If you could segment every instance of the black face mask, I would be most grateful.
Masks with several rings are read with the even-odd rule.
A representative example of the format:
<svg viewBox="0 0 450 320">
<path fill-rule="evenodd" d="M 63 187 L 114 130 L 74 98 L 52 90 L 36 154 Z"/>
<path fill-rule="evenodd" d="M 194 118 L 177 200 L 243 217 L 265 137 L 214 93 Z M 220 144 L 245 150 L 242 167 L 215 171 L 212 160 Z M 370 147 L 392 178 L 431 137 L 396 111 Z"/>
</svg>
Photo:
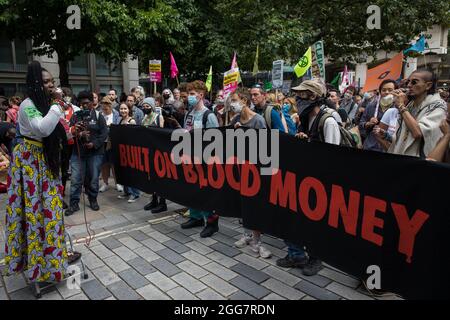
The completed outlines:
<svg viewBox="0 0 450 320">
<path fill-rule="evenodd" d="M 145 109 L 142 110 L 145 115 L 147 115 L 151 113 L 152 111 L 152 109 L 143 108 Z"/>
<path fill-rule="evenodd" d="M 162 96 L 165 98 L 163 99 L 169 99 L 170 97 L 170 95 L 166 94 Z"/>
<path fill-rule="evenodd" d="M 298 110 L 298 114 L 300 118 L 306 117 L 312 110 L 317 104 L 317 101 L 305 100 L 299 100 L 297 106 Z"/>
</svg>

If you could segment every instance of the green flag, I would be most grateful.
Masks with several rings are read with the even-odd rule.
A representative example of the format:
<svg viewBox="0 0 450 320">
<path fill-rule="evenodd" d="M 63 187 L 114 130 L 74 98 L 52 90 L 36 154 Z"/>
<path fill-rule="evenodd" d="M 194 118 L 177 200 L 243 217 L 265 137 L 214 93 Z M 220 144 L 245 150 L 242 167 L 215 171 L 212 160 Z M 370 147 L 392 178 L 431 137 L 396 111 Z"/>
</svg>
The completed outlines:
<svg viewBox="0 0 450 320">
<path fill-rule="evenodd" d="M 205 84 L 208 90 L 209 93 L 211 91 L 212 83 L 212 66 L 211 64 L 208 76 Z"/>
<path fill-rule="evenodd" d="M 270 81 L 265 81 L 264 84 L 264 88 L 266 91 L 270 91 L 272 88 L 272 82 Z"/>
<path fill-rule="evenodd" d="M 255 76 L 259 71 L 258 65 L 259 51 L 259 43 L 257 46 L 255 59 L 254 64 L 253 70 L 252 74 Z"/>
<path fill-rule="evenodd" d="M 303 76 L 311 66 L 312 61 L 312 57 L 311 48 L 310 46 L 304 55 L 296 65 L 295 64 L 294 70 L 298 78 Z"/>
<path fill-rule="evenodd" d="M 335 78 L 334 78 L 330 84 L 335 88 L 337 89 L 339 88 L 340 80 L 341 80 L 340 77 L 340 73 L 338 73 Z"/>
</svg>

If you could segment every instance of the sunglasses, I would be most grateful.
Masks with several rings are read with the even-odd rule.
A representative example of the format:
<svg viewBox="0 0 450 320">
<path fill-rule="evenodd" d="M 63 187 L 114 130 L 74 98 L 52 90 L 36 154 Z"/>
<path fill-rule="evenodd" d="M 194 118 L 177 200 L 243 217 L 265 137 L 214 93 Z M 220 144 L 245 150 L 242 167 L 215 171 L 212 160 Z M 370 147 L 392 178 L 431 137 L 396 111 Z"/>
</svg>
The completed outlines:
<svg viewBox="0 0 450 320">
<path fill-rule="evenodd" d="M 412 79 L 414 80 L 407 80 L 405 83 L 406 87 L 407 86 L 411 83 L 411 85 L 416 85 L 421 81 L 417 79 Z"/>
<path fill-rule="evenodd" d="M 253 88 L 261 88 L 263 87 L 259 84 L 256 84 L 251 87 Z"/>
</svg>

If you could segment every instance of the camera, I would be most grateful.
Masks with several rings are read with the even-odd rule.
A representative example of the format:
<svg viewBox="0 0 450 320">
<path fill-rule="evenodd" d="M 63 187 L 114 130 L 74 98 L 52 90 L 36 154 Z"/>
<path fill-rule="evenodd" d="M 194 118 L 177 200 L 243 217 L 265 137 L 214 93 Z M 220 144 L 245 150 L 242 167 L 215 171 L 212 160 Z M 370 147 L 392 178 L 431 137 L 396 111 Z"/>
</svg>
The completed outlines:
<svg viewBox="0 0 450 320">
<path fill-rule="evenodd" d="M 81 125 L 83 128 L 83 132 L 87 131 L 88 124 L 91 119 L 91 111 L 89 110 L 80 110 L 76 112 L 75 113 L 75 114 L 77 121 L 76 125 Z M 89 136 L 87 135 L 81 135 L 80 139 L 83 144 L 89 143 Z"/>
<path fill-rule="evenodd" d="M 76 112 L 75 111 L 75 115 L 79 123 L 80 122 L 89 122 L 90 120 L 90 114 L 91 114 L 90 110 L 80 110 Z"/>
</svg>

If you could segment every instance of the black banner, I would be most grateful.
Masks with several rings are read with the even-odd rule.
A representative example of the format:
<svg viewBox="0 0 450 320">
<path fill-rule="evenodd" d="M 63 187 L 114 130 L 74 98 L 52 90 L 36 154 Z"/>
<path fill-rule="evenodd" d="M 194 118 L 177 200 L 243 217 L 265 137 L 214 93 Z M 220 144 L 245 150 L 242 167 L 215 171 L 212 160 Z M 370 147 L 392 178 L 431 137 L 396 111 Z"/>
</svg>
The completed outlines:
<svg viewBox="0 0 450 320">
<path fill-rule="evenodd" d="M 450 262 L 448 251 L 450 225 L 449 198 L 450 166 L 408 157 L 344 148 L 328 144 L 308 143 L 283 134 L 279 138 L 279 171 L 273 175 L 260 175 L 261 164 L 174 164 L 171 157 L 172 149 L 178 142 L 171 141 L 171 130 L 133 126 L 112 126 L 111 135 L 114 153 L 115 173 L 120 184 L 135 187 L 146 192 L 156 192 L 168 199 L 188 207 L 205 210 L 215 210 L 220 216 L 243 217 L 245 227 L 263 232 L 307 247 L 309 253 L 338 268 L 356 277 L 364 279 L 371 275 L 372 271 L 368 272 L 368 267 L 375 266 L 380 270 L 381 289 L 397 293 L 407 298 L 418 299 L 450 299 L 450 292 L 447 287 L 450 282 Z M 203 142 L 202 151 L 208 146 L 208 142 Z"/>
</svg>

